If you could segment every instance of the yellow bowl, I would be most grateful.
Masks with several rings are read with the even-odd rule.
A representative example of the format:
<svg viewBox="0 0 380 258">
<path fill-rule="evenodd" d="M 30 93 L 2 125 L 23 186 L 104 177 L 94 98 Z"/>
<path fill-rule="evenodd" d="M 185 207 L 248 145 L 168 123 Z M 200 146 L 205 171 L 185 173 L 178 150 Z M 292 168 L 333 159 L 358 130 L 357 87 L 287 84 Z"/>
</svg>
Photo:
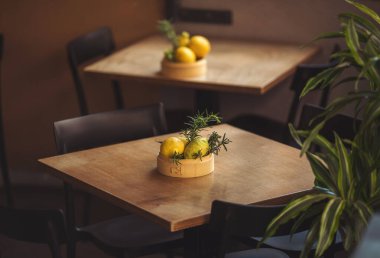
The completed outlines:
<svg viewBox="0 0 380 258">
<path fill-rule="evenodd" d="M 188 78 L 201 77 L 205 75 L 207 71 L 207 63 L 206 59 L 201 59 L 196 62 L 192 63 L 184 63 L 172 62 L 164 58 L 161 63 L 161 74 L 166 77 L 175 78 Z"/>
<path fill-rule="evenodd" d="M 160 155 L 157 156 L 157 163 L 158 171 L 162 174 L 167 176 L 185 178 L 190 178 L 203 176 L 212 173 L 214 169 L 214 154 L 210 154 L 207 156 L 201 158 L 203 159 L 182 159 L 179 164 L 174 163 L 172 159 L 164 157 Z"/>
</svg>

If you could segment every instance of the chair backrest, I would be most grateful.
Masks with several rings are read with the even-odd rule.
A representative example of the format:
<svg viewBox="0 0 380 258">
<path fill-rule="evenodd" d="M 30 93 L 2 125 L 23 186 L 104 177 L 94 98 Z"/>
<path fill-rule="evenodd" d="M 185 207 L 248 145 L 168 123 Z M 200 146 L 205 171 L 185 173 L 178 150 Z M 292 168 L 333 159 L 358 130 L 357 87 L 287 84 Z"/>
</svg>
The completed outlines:
<svg viewBox="0 0 380 258">
<path fill-rule="evenodd" d="M 55 136 L 57 148 L 60 154 L 75 151 L 102 146 L 156 135 L 166 133 L 167 129 L 163 103 L 159 103 L 153 105 L 125 110 L 120 110 L 98 113 L 69 119 L 60 121 L 54 123 Z"/>
<path fill-rule="evenodd" d="M 329 63 L 325 64 L 304 64 L 298 65 L 290 87 L 290 88 L 294 93 L 290 109 L 289 110 L 287 121 L 287 124 L 290 123 L 294 124 L 296 118 L 300 103 L 300 96 L 302 91 L 306 84 L 307 84 L 308 80 L 327 69 L 334 67 L 337 63 L 337 60 L 331 59 L 330 58 Z M 320 106 L 324 107 L 327 105 L 327 101 L 329 96 L 330 87 L 327 87 L 322 90 L 321 97 L 319 103 Z M 332 53 L 338 52 L 341 48 L 336 44 L 333 49 Z"/>
<path fill-rule="evenodd" d="M 109 27 L 103 27 L 94 31 L 78 37 L 71 41 L 67 45 L 67 50 L 70 67 L 72 75 L 75 85 L 79 102 L 81 115 L 85 115 L 88 114 L 88 108 L 84 92 L 83 84 L 80 77 L 79 66 L 93 59 L 111 54 L 115 50 L 115 45 L 112 33 Z"/>
<path fill-rule="evenodd" d="M 302 91 L 308 80 L 325 70 L 334 66 L 336 63 L 329 63 L 327 64 L 303 64 L 298 66 L 295 74 L 290 88 L 294 93 L 290 109 L 288 114 L 287 123 L 291 123 L 294 124 L 296 118 L 300 103 L 300 96 Z M 326 87 L 321 94 L 326 97 L 330 88 Z M 321 100 L 319 104 L 322 102 L 322 97 Z"/>
<path fill-rule="evenodd" d="M 3 35 L 0 33 L 0 159 L 1 171 L 5 196 L 5 207 L 0 207 L 0 234 L 5 235 L 10 238 L 21 241 L 25 241 L 37 243 L 46 243 L 49 245 L 53 258 L 60 258 L 61 256 L 59 248 L 60 243 L 66 242 L 67 237 L 64 217 L 62 211 L 49 209 L 50 210 L 42 210 L 18 209 L 12 208 L 13 204 L 13 197 L 11 189 L 11 183 L 9 177 L 9 170 L 6 153 L 2 112 L 2 104 L 1 63 L 3 55 Z"/>
<path fill-rule="evenodd" d="M 3 185 L 4 190 L 5 202 L 5 206 L 10 207 L 14 206 L 13 205 L 13 195 L 12 195 L 10 179 L 9 174 L 8 162 L 6 154 L 5 140 L 4 133 L 3 117 L 2 100 L 2 67 L 4 40 L 3 34 L 0 34 L 0 166 Z"/>
<path fill-rule="evenodd" d="M 52 209 L 17 209 L 0 207 L 0 233 L 17 240 L 38 243 L 45 243 L 50 241 L 52 231 L 55 232 L 57 243 L 65 243 L 67 238 L 66 232 L 66 228 L 64 216 L 62 210 Z"/>
<path fill-rule="evenodd" d="M 263 237 L 265 232 L 266 228 L 275 216 L 276 217 L 286 205 L 265 206 L 259 205 L 245 205 L 234 203 L 217 200 L 215 200 L 212 205 L 209 226 L 209 230 L 215 234 L 219 240 L 217 241 L 217 257 L 224 257 L 226 245 L 231 237 Z M 286 223 L 277 230 L 275 234 L 276 236 L 287 235 L 291 232 L 292 223 Z M 306 222 L 298 228 L 297 232 L 299 232 L 307 229 L 308 223 Z"/>
<path fill-rule="evenodd" d="M 334 131 L 342 138 L 351 140 L 355 137 L 356 131 L 360 125 L 360 120 L 350 116 L 343 114 L 338 114 L 333 117 L 327 121 L 324 127 L 319 133 L 331 141 L 335 140 L 334 139 Z M 309 104 L 305 104 L 303 107 L 300 118 L 298 128 L 304 130 L 310 129 L 314 125 L 319 121 L 321 121 L 317 119 L 313 124 L 310 124 L 311 120 L 325 111 L 325 109 L 321 107 L 314 105 Z"/>
</svg>

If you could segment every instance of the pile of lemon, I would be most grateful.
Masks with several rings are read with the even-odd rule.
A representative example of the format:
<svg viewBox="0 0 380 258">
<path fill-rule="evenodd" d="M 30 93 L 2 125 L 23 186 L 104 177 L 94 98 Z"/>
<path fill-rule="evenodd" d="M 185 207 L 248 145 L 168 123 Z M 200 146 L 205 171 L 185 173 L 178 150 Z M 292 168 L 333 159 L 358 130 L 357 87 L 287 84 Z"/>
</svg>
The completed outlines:
<svg viewBox="0 0 380 258">
<path fill-rule="evenodd" d="M 193 63 L 197 61 L 205 58 L 209 53 L 211 49 L 211 45 L 209 40 L 205 37 L 200 35 L 195 35 L 191 36 L 188 32 L 183 31 L 181 34 L 177 34 L 173 25 L 169 20 L 159 20 L 158 23 L 158 28 L 160 32 L 162 32 L 171 43 L 172 45 L 171 49 L 167 50 L 165 53 L 165 58 L 170 61 L 184 63 Z"/>
<path fill-rule="evenodd" d="M 179 136 L 177 137 L 173 136 L 166 139 L 161 143 L 160 147 L 160 151 L 159 155 L 168 158 L 172 159 L 176 157 L 180 157 L 186 159 L 191 159 L 200 158 L 205 156 L 209 154 L 209 144 L 207 138 L 203 137 L 198 137 L 189 142 L 187 138 L 183 136 Z"/>
<path fill-rule="evenodd" d="M 190 36 L 189 32 L 182 32 L 178 37 L 177 41 L 179 45 L 174 49 L 175 55 L 175 61 L 183 63 L 192 63 L 198 60 L 205 58 L 211 49 L 211 45 L 209 41 L 206 37 L 199 35 Z"/>
</svg>

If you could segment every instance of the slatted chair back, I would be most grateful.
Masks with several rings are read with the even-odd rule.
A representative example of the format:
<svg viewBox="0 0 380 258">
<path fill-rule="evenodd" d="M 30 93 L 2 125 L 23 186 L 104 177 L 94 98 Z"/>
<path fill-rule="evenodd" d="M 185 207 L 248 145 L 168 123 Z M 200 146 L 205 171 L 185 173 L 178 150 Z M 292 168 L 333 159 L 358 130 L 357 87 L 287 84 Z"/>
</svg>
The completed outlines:
<svg viewBox="0 0 380 258">
<path fill-rule="evenodd" d="M 112 33 L 109 27 L 103 27 L 94 31 L 78 37 L 74 39 L 67 44 L 67 51 L 69 63 L 77 94 L 81 115 L 87 115 L 89 112 L 88 104 L 85 95 L 83 83 L 81 79 L 79 67 L 88 61 L 111 54 L 115 49 L 115 45 Z M 116 81 L 112 81 L 117 108 L 123 108 L 123 102 L 119 83 Z"/>
<path fill-rule="evenodd" d="M 324 127 L 320 132 L 321 136 L 322 135 L 331 141 L 334 141 L 334 132 L 336 132 L 341 138 L 346 139 L 352 140 L 355 136 L 356 132 L 360 125 L 360 120 L 350 116 L 343 114 L 337 114 L 327 121 Z M 323 113 L 325 110 L 324 108 L 314 105 L 309 104 L 305 104 L 303 107 L 300 118 L 298 128 L 303 130 L 310 129 L 320 121 L 320 119 L 317 119 L 311 124 L 312 119 Z"/>
<path fill-rule="evenodd" d="M 296 67 L 296 70 L 289 88 L 293 93 L 293 98 L 292 96 L 290 107 L 287 114 L 286 122 L 281 122 L 268 117 L 255 114 L 244 114 L 236 117 L 230 120 L 229 123 L 240 128 L 244 129 L 263 136 L 269 138 L 288 144 L 293 144 L 289 133 L 288 124 L 290 123 L 294 124 L 300 112 L 301 103 L 300 100 L 300 96 L 305 85 L 307 84 L 308 80 L 314 77 L 325 70 L 333 67 L 337 64 L 336 60 L 331 59 L 328 64 L 301 64 Z M 326 106 L 330 92 L 330 87 L 327 87 L 322 90 L 319 105 Z M 335 45 L 333 53 L 338 51 L 339 47 Z"/>
<path fill-rule="evenodd" d="M 167 132 L 167 128 L 164 107 L 162 103 L 125 110 L 118 110 L 87 115 L 55 122 L 54 127 L 57 150 L 61 154 L 112 144 L 143 138 L 165 133 Z M 65 183 L 66 207 L 66 216 L 68 227 L 68 233 L 71 238 L 68 253 L 74 256 L 76 238 L 83 238 L 91 240 L 100 247 L 107 252 L 123 252 L 131 245 L 131 239 L 130 232 L 124 232 L 120 235 L 118 228 L 125 228 L 124 222 L 124 218 L 118 218 L 97 224 L 91 224 L 86 228 L 93 233 L 88 233 L 84 227 L 79 227 L 75 221 L 75 216 L 74 193 L 73 188 L 69 183 Z M 152 252 L 156 250 L 147 243 L 135 243 L 146 252 Z M 112 239 L 94 239 L 90 234 L 102 235 L 103 230 L 107 230 L 107 235 Z M 151 232 L 150 227 L 141 228 L 140 234 L 144 235 Z M 163 246 L 157 244 L 156 248 L 163 248 L 167 244 L 162 242 Z M 153 236 L 148 240 L 153 241 Z M 127 217 L 134 219 L 132 215 Z M 136 222 L 141 224 L 140 219 Z M 163 237 L 160 241 L 165 242 Z M 114 245 L 120 246 L 117 249 Z M 144 242 L 149 241 L 144 238 Z"/>
<path fill-rule="evenodd" d="M 164 107 L 162 103 L 125 110 L 118 110 L 93 114 L 64 120 L 55 122 L 54 126 L 57 149 L 60 154 L 112 144 L 162 134 L 167 132 L 166 120 L 165 116 Z"/>
</svg>

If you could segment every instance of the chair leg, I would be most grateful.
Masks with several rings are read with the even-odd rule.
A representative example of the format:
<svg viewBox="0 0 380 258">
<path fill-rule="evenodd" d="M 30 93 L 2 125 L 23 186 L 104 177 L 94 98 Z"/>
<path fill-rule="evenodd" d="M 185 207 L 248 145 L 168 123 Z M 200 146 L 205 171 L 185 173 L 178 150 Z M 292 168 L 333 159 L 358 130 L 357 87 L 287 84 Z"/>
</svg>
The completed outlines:
<svg viewBox="0 0 380 258">
<path fill-rule="evenodd" d="M 92 200 L 93 200 L 91 195 L 87 193 L 84 193 L 84 201 L 83 208 L 84 206 L 83 213 L 83 225 L 89 225 L 90 223 L 91 212 Z"/>
<path fill-rule="evenodd" d="M 124 105 L 122 95 L 121 89 L 119 81 L 113 80 L 112 81 L 112 85 L 114 93 L 115 100 L 116 104 L 116 108 L 119 109 L 125 108 L 124 107 Z"/>
<path fill-rule="evenodd" d="M 53 258 L 59 258 L 63 257 L 61 256 L 60 247 L 57 235 L 58 235 L 57 229 L 55 228 L 53 224 L 49 221 L 47 225 L 48 237 L 48 244 Z"/>
<path fill-rule="evenodd" d="M 67 248 L 67 257 L 70 258 L 75 258 L 76 250 L 76 238 L 75 217 L 75 212 L 73 190 L 71 185 L 67 183 L 64 183 L 65 197 L 66 216 L 67 226 L 68 235 Z"/>
</svg>

